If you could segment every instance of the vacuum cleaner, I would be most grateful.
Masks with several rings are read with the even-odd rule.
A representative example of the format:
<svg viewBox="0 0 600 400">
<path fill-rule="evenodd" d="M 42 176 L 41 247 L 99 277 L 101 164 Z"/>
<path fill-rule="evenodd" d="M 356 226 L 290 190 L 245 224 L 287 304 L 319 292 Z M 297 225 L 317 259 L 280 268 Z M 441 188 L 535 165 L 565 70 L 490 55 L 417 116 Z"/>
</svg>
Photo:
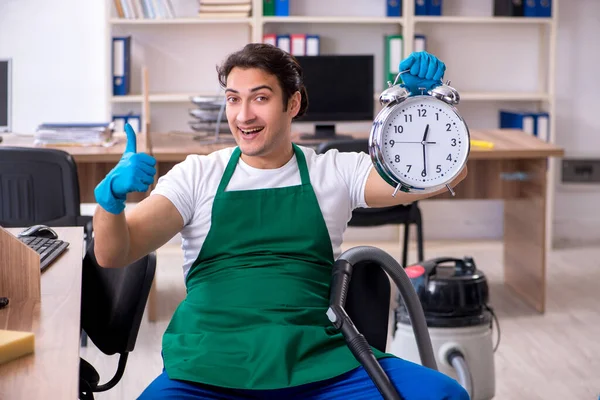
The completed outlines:
<svg viewBox="0 0 600 400">
<path fill-rule="evenodd" d="M 377 360 L 364 336 L 357 329 L 346 312 L 344 308 L 354 265 L 364 261 L 368 261 L 381 267 L 397 286 L 412 324 L 413 339 L 416 343 L 420 360 L 423 365 L 437 371 L 437 365 L 427 326 L 424 312 L 414 287 L 407 274 L 394 258 L 385 252 L 377 248 L 369 246 L 359 246 L 350 249 L 343 253 L 336 261 L 333 266 L 330 293 L 330 305 L 327 311 L 327 316 L 334 326 L 341 331 L 352 353 L 363 366 L 385 400 L 402 400 L 402 398 Z"/>
<path fill-rule="evenodd" d="M 498 330 L 496 346 L 493 345 L 492 336 L 493 321 L 498 327 L 498 322 L 492 308 L 488 305 L 489 295 L 487 280 L 483 272 L 476 267 L 474 260 L 470 257 L 458 258 L 440 257 L 406 267 L 405 271 L 411 282 L 422 306 L 439 371 L 457 380 L 468 392 L 472 400 L 489 400 L 495 396 L 495 378 L 494 353 L 499 343 L 500 335 Z M 405 302 L 403 292 L 395 313 L 396 320 L 394 338 L 389 352 L 405 360 L 419 363 L 417 347 L 411 326 L 416 322 L 411 314 L 412 303 Z"/>
</svg>

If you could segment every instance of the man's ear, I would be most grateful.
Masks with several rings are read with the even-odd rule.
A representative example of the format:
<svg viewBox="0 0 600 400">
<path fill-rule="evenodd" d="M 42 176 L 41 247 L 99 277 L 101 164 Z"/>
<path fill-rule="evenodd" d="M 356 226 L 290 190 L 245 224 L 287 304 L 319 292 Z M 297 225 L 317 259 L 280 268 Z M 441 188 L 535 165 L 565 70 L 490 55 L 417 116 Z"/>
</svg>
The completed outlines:
<svg viewBox="0 0 600 400">
<path fill-rule="evenodd" d="M 287 110 L 291 115 L 293 119 L 298 113 L 300 109 L 301 103 L 301 93 L 297 90 L 288 100 L 288 110 Z"/>
</svg>

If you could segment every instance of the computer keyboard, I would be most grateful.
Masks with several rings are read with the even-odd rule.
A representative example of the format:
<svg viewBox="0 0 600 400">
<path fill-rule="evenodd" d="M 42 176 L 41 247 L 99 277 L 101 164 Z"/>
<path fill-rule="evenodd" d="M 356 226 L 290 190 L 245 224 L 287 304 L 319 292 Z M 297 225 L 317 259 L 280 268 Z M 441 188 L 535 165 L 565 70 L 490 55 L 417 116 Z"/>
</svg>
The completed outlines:
<svg viewBox="0 0 600 400">
<path fill-rule="evenodd" d="M 48 267 L 66 250 L 70 243 L 57 239 L 42 238 L 40 237 L 25 236 L 18 238 L 24 243 L 40 255 L 40 267 L 42 272 Z"/>
</svg>

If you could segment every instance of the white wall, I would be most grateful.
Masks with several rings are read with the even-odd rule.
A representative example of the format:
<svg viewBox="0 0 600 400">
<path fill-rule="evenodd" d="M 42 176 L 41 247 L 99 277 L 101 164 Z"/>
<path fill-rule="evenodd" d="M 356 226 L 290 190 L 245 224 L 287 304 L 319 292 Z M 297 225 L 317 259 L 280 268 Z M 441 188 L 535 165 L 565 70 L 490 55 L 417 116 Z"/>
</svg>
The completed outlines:
<svg viewBox="0 0 600 400">
<path fill-rule="evenodd" d="M 578 0 L 567 8 L 563 0 L 561 5 L 558 34 L 557 89 L 557 143 L 565 148 L 566 157 L 588 157 L 600 159 L 600 119 L 598 94 L 600 90 L 600 82 L 595 78 L 599 75 L 600 57 L 600 3 L 596 0 Z M 555 239 L 561 246 L 573 243 L 600 243 L 600 213 L 597 206 L 600 201 L 600 185 L 559 184 L 557 186 L 555 214 Z"/>
<path fill-rule="evenodd" d="M 105 81 L 107 65 L 105 7 L 104 1 L 58 0 L 1 0 L 0 5 L 0 58 L 13 57 L 13 132 L 30 133 L 42 122 L 104 121 L 108 115 L 107 88 Z"/>
<path fill-rule="evenodd" d="M 0 3 L 0 57 L 13 57 L 15 62 L 14 101 L 14 131 L 30 132 L 42 121 L 103 120 L 108 114 L 110 87 L 106 81 L 109 71 L 105 1 L 55 0 L 5 0 Z M 447 63 L 448 69 L 446 76 L 460 90 L 537 90 L 539 28 L 529 26 L 461 25 L 418 25 L 417 32 L 427 33 L 429 49 Z M 557 143 L 566 148 L 567 156 L 584 155 L 600 157 L 600 124 L 596 94 L 600 88 L 596 78 L 600 57 L 600 2 L 594 0 L 562 1 L 558 20 L 557 109 Z M 120 27 L 118 33 L 132 32 L 134 36 L 134 72 L 143 64 L 149 65 L 151 91 L 183 90 L 196 91 L 217 90 L 215 66 L 227 52 L 239 48 L 248 38 L 247 26 L 218 26 Z M 434 200 L 423 202 L 426 238 L 458 237 L 499 238 L 502 234 L 502 202 L 478 201 L 459 202 Z M 556 198 L 554 227 L 555 241 L 566 242 L 573 240 L 600 241 L 600 214 L 593 204 L 600 200 L 600 186 L 567 186 L 559 184 Z M 371 51 L 382 55 L 382 36 L 390 27 L 358 27 L 349 31 L 339 26 L 317 26 L 293 25 L 296 30 L 318 30 L 324 33 L 323 44 L 325 52 L 352 51 Z M 383 6 L 373 7 L 373 0 L 349 0 L 343 10 L 334 9 L 322 0 L 293 1 L 292 11 L 329 15 L 358 14 L 364 9 L 364 15 L 383 14 Z M 497 127 L 497 111 L 499 107 L 530 106 L 523 103 L 469 102 L 464 100 L 459 108 L 473 129 Z M 181 129 L 187 128 L 187 104 L 152 105 L 153 127 L 159 130 L 176 118 Z M 491 15 L 492 0 L 445 0 L 445 14 L 476 15 Z M 196 0 L 174 0 L 179 15 L 194 13 Z M 294 30 L 278 24 L 266 26 L 265 31 Z M 135 72 L 132 83 L 135 91 L 139 91 L 139 73 Z M 363 129 L 364 125 L 348 125 L 347 130 Z M 121 105 L 118 109 L 126 111 L 136 108 Z M 397 230 L 384 231 L 393 235 Z"/>
</svg>

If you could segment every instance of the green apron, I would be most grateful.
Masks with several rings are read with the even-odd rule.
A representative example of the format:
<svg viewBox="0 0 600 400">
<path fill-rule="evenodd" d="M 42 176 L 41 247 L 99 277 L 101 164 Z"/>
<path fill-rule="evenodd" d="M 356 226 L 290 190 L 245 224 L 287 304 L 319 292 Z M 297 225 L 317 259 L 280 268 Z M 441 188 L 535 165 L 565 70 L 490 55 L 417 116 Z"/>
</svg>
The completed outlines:
<svg viewBox="0 0 600 400">
<path fill-rule="evenodd" d="M 335 377 L 360 365 L 349 349 L 341 333 L 337 333 L 326 315 L 329 303 L 329 287 L 334 259 L 330 237 L 315 194 L 311 185 L 305 157 L 302 151 L 294 144 L 301 180 L 300 186 L 255 190 L 225 191 L 242 153 L 239 148 L 234 149 L 215 196 L 212 211 L 211 227 L 201 250 L 186 279 L 187 295 L 177 309 L 163 337 L 163 355 L 166 372 L 170 378 L 230 388 L 251 389 L 273 389 L 295 386 Z M 391 356 L 373 349 L 377 357 Z"/>
</svg>

